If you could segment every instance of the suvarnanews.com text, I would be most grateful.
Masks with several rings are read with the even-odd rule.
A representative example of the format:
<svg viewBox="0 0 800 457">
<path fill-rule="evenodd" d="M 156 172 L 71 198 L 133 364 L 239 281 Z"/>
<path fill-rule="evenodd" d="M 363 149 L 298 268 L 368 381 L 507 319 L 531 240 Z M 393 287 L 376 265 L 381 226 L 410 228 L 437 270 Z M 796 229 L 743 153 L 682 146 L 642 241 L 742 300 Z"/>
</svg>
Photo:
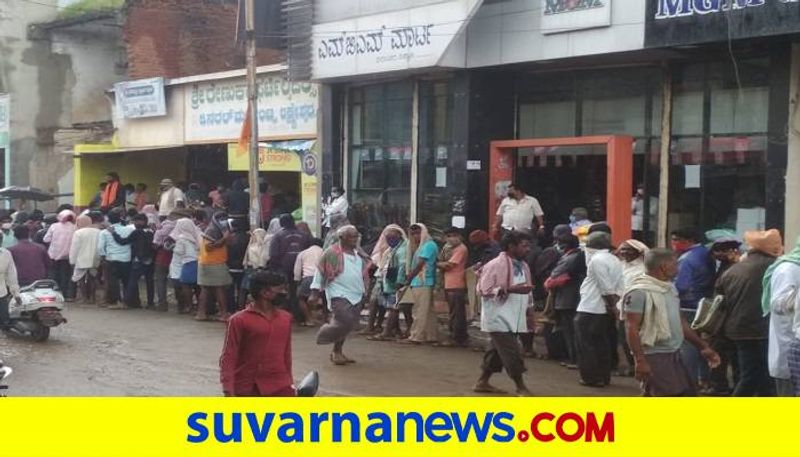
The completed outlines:
<svg viewBox="0 0 800 457">
<path fill-rule="evenodd" d="M 553 413 L 549 412 L 534 412 L 527 418 L 507 412 L 463 413 L 439 411 L 430 413 L 400 412 L 389 414 L 381 412 L 362 413 L 344 412 L 322 412 L 302 414 L 293 412 L 248 412 L 220 413 L 196 412 L 189 415 L 187 421 L 189 443 L 280 443 L 444 443 L 448 442 L 471 443 L 509 443 L 515 440 L 522 442 L 590 442 L 613 443 L 615 439 L 614 413 L 580 412 Z"/>
</svg>

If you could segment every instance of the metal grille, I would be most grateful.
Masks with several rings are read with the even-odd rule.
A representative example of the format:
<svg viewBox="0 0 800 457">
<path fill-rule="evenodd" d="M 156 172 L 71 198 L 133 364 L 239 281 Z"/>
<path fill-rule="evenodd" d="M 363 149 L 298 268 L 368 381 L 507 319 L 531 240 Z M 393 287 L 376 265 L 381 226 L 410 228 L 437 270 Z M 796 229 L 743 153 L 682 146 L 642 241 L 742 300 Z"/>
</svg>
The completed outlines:
<svg viewBox="0 0 800 457">
<path fill-rule="evenodd" d="M 286 26 L 286 52 L 288 67 L 288 78 L 293 81 L 308 81 L 312 74 L 312 38 L 314 11 L 314 0 L 283 0 L 282 11 Z"/>
</svg>

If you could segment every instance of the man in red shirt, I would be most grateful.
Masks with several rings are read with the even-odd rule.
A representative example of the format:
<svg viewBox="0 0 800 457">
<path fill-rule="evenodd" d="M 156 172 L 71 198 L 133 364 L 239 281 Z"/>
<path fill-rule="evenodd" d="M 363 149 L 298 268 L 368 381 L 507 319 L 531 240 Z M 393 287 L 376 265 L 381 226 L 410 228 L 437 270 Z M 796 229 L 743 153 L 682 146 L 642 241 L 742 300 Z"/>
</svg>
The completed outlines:
<svg viewBox="0 0 800 457">
<path fill-rule="evenodd" d="M 291 346 L 291 314 L 279 308 L 284 305 L 288 297 L 287 280 L 282 274 L 267 271 L 254 274 L 250 283 L 250 291 L 255 301 L 248 304 L 245 309 L 233 315 L 229 320 L 220 362 L 220 379 L 225 396 L 296 396 L 293 384 Z"/>
</svg>

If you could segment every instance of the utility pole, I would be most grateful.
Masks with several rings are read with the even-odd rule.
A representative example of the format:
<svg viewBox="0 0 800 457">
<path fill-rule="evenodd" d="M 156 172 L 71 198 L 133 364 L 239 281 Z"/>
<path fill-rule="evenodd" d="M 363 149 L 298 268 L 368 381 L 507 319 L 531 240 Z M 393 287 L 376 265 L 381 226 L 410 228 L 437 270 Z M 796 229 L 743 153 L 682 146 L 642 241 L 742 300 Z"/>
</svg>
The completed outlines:
<svg viewBox="0 0 800 457">
<path fill-rule="evenodd" d="M 249 147 L 249 164 L 248 177 L 250 193 L 250 207 L 249 220 L 252 231 L 261 226 L 260 196 L 258 183 L 259 167 L 259 140 L 258 107 L 256 60 L 255 4 L 255 0 L 245 0 L 246 46 L 247 95 L 250 108 L 249 113 L 251 117 L 251 133 Z"/>
</svg>

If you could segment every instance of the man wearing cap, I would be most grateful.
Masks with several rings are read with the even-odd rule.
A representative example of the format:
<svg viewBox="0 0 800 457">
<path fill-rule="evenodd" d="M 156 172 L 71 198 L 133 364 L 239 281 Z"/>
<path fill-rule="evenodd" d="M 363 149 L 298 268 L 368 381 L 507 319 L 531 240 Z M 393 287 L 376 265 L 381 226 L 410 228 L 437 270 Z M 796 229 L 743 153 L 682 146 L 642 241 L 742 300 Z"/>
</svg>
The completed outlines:
<svg viewBox="0 0 800 457">
<path fill-rule="evenodd" d="M 160 190 L 161 192 L 159 200 L 159 218 L 166 219 L 172 211 L 176 209 L 177 205 L 177 202 L 182 202 L 186 200 L 183 192 L 179 188 L 175 187 L 173 182 L 171 179 L 165 178 L 160 182 Z"/>
<path fill-rule="evenodd" d="M 724 297 L 723 309 L 725 314 L 724 324 L 718 333 L 735 343 L 740 375 L 733 392 L 733 396 L 775 396 L 775 386 L 769 375 L 768 364 L 768 348 L 769 318 L 764 315 L 762 308 L 762 282 L 768 268 L 782 254 L 783 246 L 781 235 L 776 229 L 765 231 L 749 231 L 745 233 L 744 239 L 749 248 L 747 256 L 744 260 L 730 267 L 722 276 L 716 286 L 716 293 Z"/>
</svg>

